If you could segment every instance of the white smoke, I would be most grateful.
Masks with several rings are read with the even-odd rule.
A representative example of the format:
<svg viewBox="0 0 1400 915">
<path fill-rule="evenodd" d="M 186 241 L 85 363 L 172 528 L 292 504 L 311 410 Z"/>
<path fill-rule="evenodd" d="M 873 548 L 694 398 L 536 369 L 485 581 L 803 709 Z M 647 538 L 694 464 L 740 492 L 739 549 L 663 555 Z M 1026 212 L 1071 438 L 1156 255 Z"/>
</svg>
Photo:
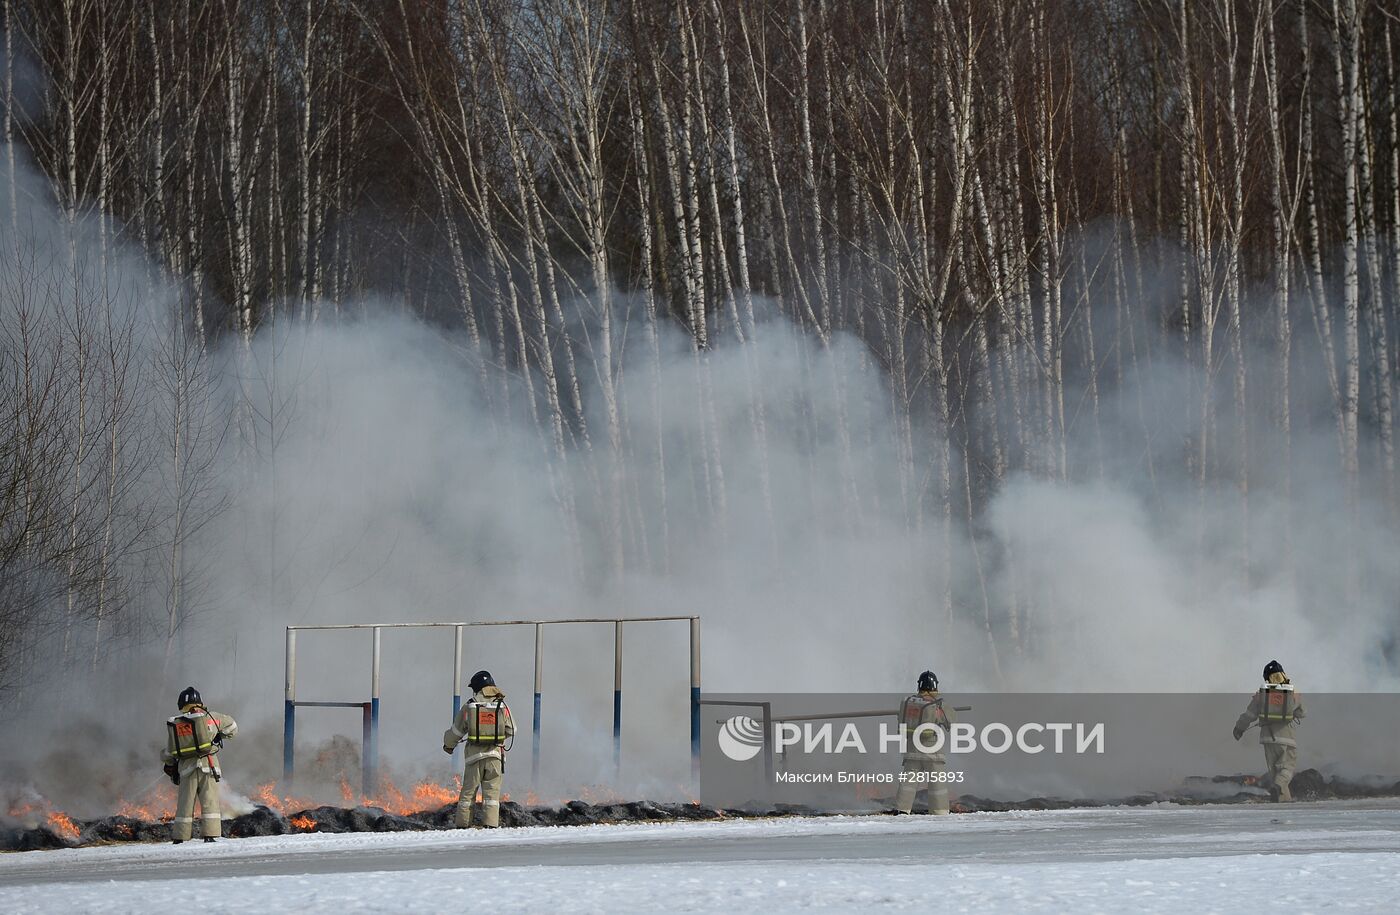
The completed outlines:
<svg viewBox="0 0 1400 915">
<path fill-rule="evenodd" d="M 969 529 L 955 482 L 953 540 L 945 542 L 933 495 L 915 524 L 901 485 L 890 389 L 873 353 L 846 334 L 826 346 L 770 313 L 746 348 L 723 340 L 700 360 L 680 329 L 662 325 L 657 366 L 635 306 L 616 376 L 627 432 L 614 478 L 597 375 L 582 377 L 593 454 L 574 439 L 564 468 L 527 410 L 526 378 L 486 368 L 461 332 L 430 327 L 387 300 L 344 309 L 368 318 L 264 327 L 246 353 L 232 336 L 219 342 L 224 437 L 208 504 L 224 507 L 191 540 L 187 562 L 201 573 L 198 607 L 171 643 L 131 633 L 131 648 L 91 675 L 65 671 L 67 687 L 4 725 L 7 764 L 32 777 L 64 754 L 75 720 L 99 737 L 101 765 L 152 766 L 176 690 L 190 682 L 243 726 L 228 752 L 231 777 L 243 788 L 279 772 L 285 625 L 699 614 L 703 620 L 704 686 L 715 691 L 903 691 L 923 668 L 936 669 L 949 693 L 977 690 L 1241 690 L 1266 660 L 1277 656 L 1311 690 L 1394 688 L 1397 682 L 1376 648 L 1395 631 L 1397 537 L 1385 510 L 1364 510 L 1352 538 L 1325 416 L 1294 433 L 1291 492 L 1278 490 L 1266 433 L 1255 435 L 1247 566 L 1243 566 L 1237 493 L 1226 478 L 1200 491 L 1181 469 L 1189 369 L 1164 357 L 1117 389 L 1103 383 L 1102 428 L 1074 425 L 1070 453 L 1101 452 L 1104 474 L 1078 473 L 1070 483 L 1013 475 L 983 504 Z M 626 629 L 623 778 L 615 782 L 611 754 L 612 627 L 550 627 L 545 633 L 544 742 L 546 777 L 561 786 L 603 782 L 664 794 L 688 780 L 688 628 L 670 623 Z M 385 631 L 383 651 L 383 755 L 405 770 L 446 776 L 451 766 L 436 743 L 450 711 L 452 630 Z M 359 702 L 369 699 L 370 637 L 363 631 L 305 634 L 298 645 L 298 698 Z M 534 647 L 530 630 L 470 629 L 464 672 L 489 667 L 528 723 Z M 125 255 L 109 265 L 141 306 L 142 359 L 166 352 L 170 291 L 148 285 L 154 269 Z M 26 242 L 61 261 L 69 241 L 53 207 L 32 204 L 23 212 Z M 299 747 L 360 728 L 356 711 L 303 709 L 298 721 Z M 625 497 L 619 523 L 649 555 L 630 555 L 621 580 L 609 575 L 613 516 L 604 497 L 617 478 Z M 914 432 L 916 485 L 932 488 L 943 430 L 925 425 Z M 1347 553 L 1356 554 L 1366 589 L 1356 602 L 1344 597 Z M 156 588 L 136 597 L 145 619 L 160 620 L 163 597 Z M 506 779 L 523 779 L 530 735 L 521 734 Z M 719 455 L 725 511 L 716 515 L 718 477 L 704 473 L 707 450 Z M 1223 400 L 1217 446 L 1230 465 L 1229 399 Z M 576 498 L 577 541 L 558 502 L 561 487 Z M 1319 383 L 1299 377 L 1299 400 L 1323 402 Z M 1150 479 L 1141 440 L 1144 420 L 1153 429 Z M 1013 618 L 1026 636 L 1020 645 L 1007 638 Z M 753 433 L 760 401 L 766 435 Z M 74 719 L 74 696 L 92 699 Z"/>
</svg>

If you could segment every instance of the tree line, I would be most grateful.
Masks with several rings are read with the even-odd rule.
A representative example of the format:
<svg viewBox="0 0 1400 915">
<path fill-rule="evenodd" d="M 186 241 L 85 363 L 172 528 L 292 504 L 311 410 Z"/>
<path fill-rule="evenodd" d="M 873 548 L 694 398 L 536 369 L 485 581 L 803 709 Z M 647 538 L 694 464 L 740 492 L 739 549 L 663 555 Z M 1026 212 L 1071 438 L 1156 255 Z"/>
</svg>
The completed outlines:
<svg viewBox="0 0 1400 915">
<path fill-rule="evenodd" d="M 4 122 L 11 238 L 0 286 L 4 298 L 0 670 L 24 641 L 34 605 L 55 606 L 44 632 L 81 630 L 94 659 L 125 624 L 174 645 L 200 574 L 182 548 L 224 501 L 212 479 L 218 451 L 271 448 L 277 422 L 245 404 L 225 416 L 212 375 L 271 325 L 351 320 L 380 295 L 471 341 L 492 410 L 527 417 L 549 469 L 548 488 L 576 545 L 579 574 L 603 581 L 666 566 L 677 499 L 722 530 L 728 511 L 724 437 L 743 435 L 758 457 L 759 499 L 772 503 L 767 445 L 776 413 L 756 345 L 779 319 L 823 351 L 854 336 L 885 387 L 900 506 L 910 530 L 972 528 L 987 498 L 1012 474 L 1068 482 L 1130 472 L 1161 500 L 1168 481 L 1186 481 L 1200 501 L 1231 492 L 1239 521 L 1227 551 L 1249 576 L 1251 495 L 1309 486 L 1290 451 L 1302 428 L 1326 427 L 1345 513 L 1395 509 L 1395 307 L 1400 298 L 1400 141 L 1393 0 L 775 0 L 214 0 L 4 0 Z M 668 457 L 665 440 L 638 441 L 623 392 L 624 344 L 660 377 L 665 332 L 687 337 L 697 433 Z M 856 523 L 869 497 L 844 375 L 813 366 L 808 425 L 829 429 L 841 454 L 839 524 Z M 1033 644 L 1035 589 L 1028 584 L 968 610 L 1006 645 Z M 748 355 L 726 365 L 751 392 L 743 431 L 714 418 L 712 354 L 729 346 Z M 22 222 L 36 198 L 57 209 L 69 241 L 51 250 L 31 242 Z M 162 337 L 153 345 L 120 299 L 162 290 Z M 955 614 L 950 551 L 940 551 L 930 614 Z M 131 249 L 145 252 L 143 292 L 113 282 Z M 1143 394 L 1164 365 L 1183 370 L 1166 401 Z M 17 177 L 28 160 L 46 180 L 37 187 Z M 655 466 L 641 494 L 628 469 Z M 1350 568 L 1349 594 L 1365 589 L 1362 570 Z"/>
</svg>

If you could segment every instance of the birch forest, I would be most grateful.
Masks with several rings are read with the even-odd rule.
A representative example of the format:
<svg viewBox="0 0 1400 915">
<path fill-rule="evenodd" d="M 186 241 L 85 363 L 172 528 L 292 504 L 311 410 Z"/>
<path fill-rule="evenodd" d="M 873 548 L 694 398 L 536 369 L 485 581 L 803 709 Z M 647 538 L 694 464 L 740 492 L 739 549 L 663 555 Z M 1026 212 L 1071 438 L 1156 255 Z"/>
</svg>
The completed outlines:
<svg viewBox="0 0 1400 915">
<path fill-rule="evenodd" d="M 0 697 L 15 703 L 64 671 L 101 671 L 137 656 L 178 688 L 199 631 L 220 631 L 217 654 L 240 651 L 213 622 L 248 604 L 264 608 L 272 652 L 286 621 L 364 621 L 308 585 L 304 494 L 316 482 L 295 443 L 318 436 L 314 404 L 347 391 L 318 385 L 301 357 L 321 339 L 407 321 L 450 369 L 423 371 L 385 410 L 412 414 L 425 401 L 473 404 L 452 440 L 493 443 L 488 463 L 516 465 L 521 489 L 447 529 L 423 521 L 455 563 L 532 565 L 556 582 L 553 606 L 718 612 L 685 583 L 728 576 L 730 554 L 769 571 L 778 594 L 814 564 L 900 582 L 878 595 L 842 594 L 857 618 L 895 605 L 928 649 L 975 652 L 992 685 L 1052 650 L 1054 633 L 1090 638 L 1097 575 L 1133 578 L 1130 560 L 1065 543 L 1080 515 L 1055 493 L 1120 493 L 1171 548 L 1171 585 L 1140 577 L 1110 599 L 1112 619 L 1137 612 L 1120 594 L 1177 590 L 1196 630 L 1246 619 L 1267 629 L 1271 606 L 1356 632 L 1353 664 L 1400 665 L 1395 406 L 1400 290 L 1400 5 L 1389 0 L 3 0 L 3 180 L 0 270 Z M 379 491 L 337 493 L 380 519 L 340 595 L 402 558 L 391 472 Z M 508 615 L 513 586 L 463 581 L 412 610 L 454 620 L 474 587 L 500 601 L 480 615 Z M 444 478 L 474 484 L 454 453 L 438 453 Z M 440 494 L 409 486 L 414 515 L 433 512 Z M 1267 638 L 1241 654 L 1240 677 L 1258 668 Z M 763 625 L 760 605 L 723 625 Z M 367 618 L 405 615 L 380 601 Z"/>
</svg>

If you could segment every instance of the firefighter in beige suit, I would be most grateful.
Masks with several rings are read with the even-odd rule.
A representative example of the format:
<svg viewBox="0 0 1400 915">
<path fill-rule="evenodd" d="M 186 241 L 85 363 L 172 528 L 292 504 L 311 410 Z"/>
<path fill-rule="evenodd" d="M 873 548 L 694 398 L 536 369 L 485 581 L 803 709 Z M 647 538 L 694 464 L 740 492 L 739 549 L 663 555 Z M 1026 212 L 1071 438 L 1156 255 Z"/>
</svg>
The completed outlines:
<svg viewBox="0 0 1400 915">
<path fill-rule="evenodd" d="M 238 726 L 232 717 L 207 709 L 195 687 L 188 687 L 178 696 L 180 714 L 167 720 L 167 744 L 162 756 L 166 773 L 178 787 L 177 807 L 172 827 L 172 842 L 178 844 L 192 837 L 194 807 L 197 800 L 201 809 L 201 834 L 205 842 L 213 842 L 221 833 L 222 821 L 218 785 L 222 774 L 217 757 L 223 740 L 235 736 Z"/>
<path fill-rule="evenodd" d="M 953 721 L 952 711 L 944 707 L 938 689 L 938 679 L 932 671 L 925 671 L 918 680 L 917 693 L 905 698 L 900 710 L 900 727 L 904 740 L 903 765 L 895 801 L 896 813 L 910 814 L 918 791 L 927 789 L 930 814 L 944 815 L 950 812 L 947 782 L 940 780 L 946 769 L 946 759 L 941 749 Z"/>
<path fill-rule="evenodd" d="M 482 670 L 473 675 L 470 682 L 473 695 L 458 713 L 451 728 L 444 733 L 443 748 L 450 755 L 459 743 L 465 744 L 465 769 L 455 817 L 455 825 L 461 829 L 472 825 L 475 798 L 479 786 L 482 795 L 483 825 L 492 828 L 499 826 L 499 813 L 506 743 L 514 735 L 514 725 L 503 693 L 495 684 L 490 672 Z"/>
<path fill-rule="evenodd" d="M 1300 694 L 1294 688 L 1279 662 L 1274 660 L 1264 667 L 1263 675 L 1265 682 L 1253 695 L 1245 712 L 1240 715 L 1234 728 L 1234 737 L 1238 741 L 1255 721 L 1259 722 L 1260 742 L 1264 747 L 1269 777 L 1271 782 L 1270 793 L 1274 802 L 1287 802 L 1292 800 L 1290 784 L 1296 770 L 1297 758 L 1296 725 L 1305 716 Z"/>
</svg>

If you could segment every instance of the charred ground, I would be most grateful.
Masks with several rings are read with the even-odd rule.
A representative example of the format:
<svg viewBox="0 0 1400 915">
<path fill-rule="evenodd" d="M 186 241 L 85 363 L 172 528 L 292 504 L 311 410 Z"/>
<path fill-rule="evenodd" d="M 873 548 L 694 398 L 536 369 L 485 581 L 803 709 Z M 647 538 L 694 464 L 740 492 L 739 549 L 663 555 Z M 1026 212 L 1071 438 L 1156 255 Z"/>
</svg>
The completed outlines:
<svg viewBox="0 0 1400 915">
<path fill-rule="evenodd" d="M 647 800 L 593 804 L 579 799 L 556 806 L 502 802 L 502 827 L 549 827 L 650 822 L 698 821 L 767 817 L 824 816 L 850 812 L 785 805 L 720 809 L 697 803 L 666 803 Z M 287 814 L 264 805 L 222 823 L 225 839 L 305 833 L 414 832 L 453 829 L 454 804 L 445 804 L 434 809 L 402 814 L 367 805 L 350 806 L 320 805 Z M 962 795 L 951 805 L 954 813 L 993 812 L 1127 806 L 1169 803 L 1184 805 L 1266 803 L 1269 797 L 1256 775 L 1233 775 L 1189 777 L 1175 792 L 1141 794 L 1112 799 L 1038 797 L 1009 801 Z M 170 818 L 147 820 L 120 814 L 85 821 L 51 813 L 41 819 L 34 816 L 0 818 L 0 851 L 25 851 L 170 840 Z M 1400 797 L 1400 780 L 1329 777 L 1313 768 L 1298 772 L 1291 786 L 1299 801 Z"/>
</svg>

